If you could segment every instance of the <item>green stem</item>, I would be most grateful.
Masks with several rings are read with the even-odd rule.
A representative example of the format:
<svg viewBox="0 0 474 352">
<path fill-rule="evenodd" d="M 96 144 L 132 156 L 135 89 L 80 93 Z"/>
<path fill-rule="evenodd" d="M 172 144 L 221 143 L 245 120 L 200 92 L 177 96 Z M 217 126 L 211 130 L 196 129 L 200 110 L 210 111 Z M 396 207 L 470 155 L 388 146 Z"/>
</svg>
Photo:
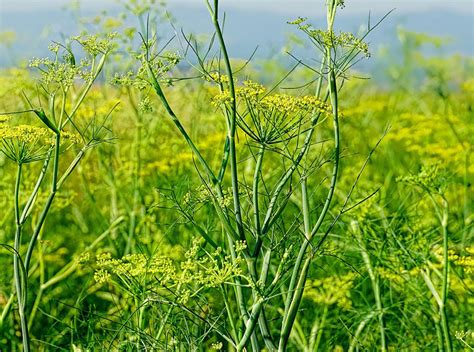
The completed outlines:
<svg viewBox="0 0 474 352">
<path fill-rule="evenodd" d="M 317 351 L 319 347 L 319 345 L 321 341 L 322 336 L 325 325 L 326 320 L 328 313 L 328 308 L 327 304 L 324 308 L 323 314 L 319 325 L 315 342 L 314 346 L 313 351 Z"/>
<path fill-rule="evenodd" d="M 246 307 L 245 303 L 244 294 L 242 288 L 242 283 L 240 278 L 238 275 L 234 278 L 235 284 L 234 288 L 237 302 L 242 319 L 246 322 L 249 320 L 249 314 Z M 232 262 L 235 263 L 237 256 L 234 246 L 234 242 L 231 236 L 227 235 L 228 242 L 231 255 Z M 251 338 L 252 346 L 254 350 L 258 351 L 258 342 L 254 333 L 252 333 Z"/>
<path fill-rule="evenodd" d="M 172 121 L 175 125 L 183 137 L 190 148 L 196 156 L 214 185 L 217 183 L 217 179 L 214 174 L 210 167 L 202 155 L 197 147 L 189 136 L 184 127 L 171 107 L 159 83 L 157 78 L 152 69 L 149 62 L 147 62 L 146 66 L 150 80 L 155 91 Z"/>
<path fill-rule="evenodd" d="M 52 188 L 51 192 L 46 201 L 45 205 L 37 223 L 30 241 L 24 263 L 26 272 L 28 273 L 30 263 L 33 251 L 35 247 L 37 239 L 43 226 L 58 189 L 60 189 L 62 185 L 78 164 L 85 154 L 86 150 L 91 146 L 86 146 L 80 150 L 76 157 L 71 163 L 58 182 L 59 154 L 59 147 L 60 137 L 61 136 L 57 135 L 55 152 L 54 167 L 52 184 Z"/>
<path fill-rule="evenodd" d="M 340 152 L 340 133 L 339 126 L 338 103 L 337 89 L 334 69 L 331 67 L 328 77 L 329 83 L 329 90 L 333 113 L 334 137 L 334 149 L 335 157 L 331 181 L 329 189 L 323 208 L 317 221 L 308 237 L 304 239 L 294 266 L 288 290 L 288 295 L 285 304 L 285 317 L 292 317 L 292 319 L 283 320 L 282 331 L 282 336 L 280 340 L 279 348 L 286 348 L 287 341 L 289 336 L 296 312 L 291 312 L 291 305 L 295 310 L 299 309 L 296 305 L 292 304 L 296 297 L 297 291 L 294 292 L 297 281 L 305 280 L 307 273 L 304 269 L 300 272 L 300 267 L 308 246 L 312 238 L 317 232 L 322 224 L 325 217 L 328 212 L 334 193 L 337 181 L 339 168 Z M 329 49 L 328 51 L 328 58 L 325 60 L 329 63 L 331 62 Z M 323 237 L 318 245 L 322 245 Z"/>
<path fill-rule="evenodd" d="M 442 329 L 444 338 L 446 351 L 451 352 L 453 347 L 452 344 L 452 340 L 450 334 L 449 324 L 446 305 L 447 305 L 449 278 L 449 258 L 448 235 L 448 224 L 449 208 L 447 200 L 441 194 L 442 204 L 441 210 L 440 207 L 434 196 L 430 192 L 428 194 L 432 202 L 439 220 L 442 229 L 443 243 L 443 264 L 442 281 L 441 294 L 439 295 L 433 286 L 432 292 L 435 291 L 438 297 L 437 300 Z M 425 279 L 427 283 L 429 282 Z"/>
<path fill-rule="evenodd" d="M 29 316 L 28 327 L 30 329 L 31 329 L 35 316 L 43 295 L 44 290 L 43 285 L 44 287 L 45 275 L 44 258 L 42 249 L 40 243 L 39 254 L 39 264 L 40 282 L 40 286 L 36 293 L 35 301 L 34 302 Z"/>
<path fill-rule="evenodd" d="M 15 293 L 14 291 L 9 297 L 4 307 L 3 308 L 2 313 L 0 317 L 0 329 L 2 329 L 6 318 L 9 313 L 15 297 Z"/>
<path fill-rule="evenodd" d="M 19 196 L 20 192 L 20 184 L 22 173 L 22 163 L 18 164 L 14 195 L 15 219 L 16 227 L 14 243 L 13 264 L 15 287 L 18 305 L 18 309 L 22 334 L 23 350 L 26 352 L 30 352 L 30 343 L 28 329 L 28 325 L 26 313 L 27 285 L 24 285 L 24 277 L 23 280 L 20 265 L 20 253 L 21 239 L 22 225 L 20 221 Z"/>
<path fill-rule="evenodd" d="M 237 113 L 237 106 L 233 73 L 228 53 L 221 28 L 218 19 L 218 0 L 214 0 L 214 9 L 211 8 L 209 2 L 207 2 L 217 36 L 229 79 L 228 85 L 231 98 L 231 115 L 230 124 L 228 130 L 229 152 L 231 175 L 232 190 L 233 194 L 234 211 L 237 227 L 237 231 L 240 239 L 245 241 L 246 240 L 242 218 L 241 211 L 239 188 L 237 168 L 237 159 L 235 141 Z"/>
<path fill-rule="evenodd" d="M 281 334 L 279 342 L 278 351 L 281 352 L 285 352 L 287 349 L 287 345 L 290 334 L 300 305 L 303 294 L 309 268 L 310 264 L 312 260 L 312 254 L 305 260 L 297 284 L 293 292 L 288 292 L 287 300 L 288 302 L 288 297 L 291 301 L 287 309 L 285 306 L 285 310 L 283 318 Z"/>
<path fill-rule="evenodd" d="M 371 282 L 373 292 L 376 304 L 380 335 L 381 337 L 381 351 L 386 351 L 387 347 L 384 321 L 383 308 L 380 290 L 380 285 L 379 278 L 373 270 L 372 264 L 366 247 L 361 238 L 360 230 L 357 230 L 357 238 L 361 251 L 361 255 L 362 257 Z"/>
<path fill-rule="evenodd" d="M 445 337 L 446 351 L 451 352 L 453 347 L 452 344 L 452 339 L 451 339 L 446 307 L 448 294 L 449 276 L 449 263 L 448 232 L 447 228 L 448 224 L 448 212 L 449 212 L 447 200 L 443 198 L 443 209 L 441 222 L 443 235 L 443 270 L 442 293 L 441 298 L 442 302 L 442 306 L 440 307 L 440 311 L 441 319 L 442 323 L 443 333 Z"/>
<path fill-rule="evenodd" d="M 237 346 L 237 351 L 243 351 L 247 344 L 251 336 L 254 335 L 254 331 L 258 320 L 259 315 L 260 315 L 264 300 L 260 299 L 255 302 L 249 317 L 246 322 L 244 334 L 242 338 Z M 252 346 L 255 351 L 259 351 L 258 344 L 256 347 Z"/>
<path fill-rule="evenodd" d="M 170 315 L 174 307 L 169 307 L 169 308 L 164 318 L 160 323 L 160 327 L 155 337 L 155 340 L 158 342 L 163 332 Z"/>
<path fill-rule="evenodd" d="M 303 216 L 304 230 L 304 234 L 306 239 L 309 240 L 311 222 L 310 224 L 309 205 L 309 201 L 307 187 L 307 177 L 303 176 L 301 181 L 302 195 L 302 210 Z"/>
<path fill-rule="evenodd" d="M 444 347 L 443 334 L 442 330 L 440 326 L 440 322 L 439 317 L 435 316 L 433 318 L 436 330 L 438 346 L 438 350 L 439 352 L 443 352 L 444 351 Z"/>
<path fill-rule="evenodd" d="M 261 227 L 259 209 L 259 187 L 260 175 L 262 167 L 263 159 L 265 150 L 263 146 L 262 146 L 257 155 L 257 159 L 255 168 L 253 184 L 253 196 L 254 216 L 255 228 L 257 243 L 253 252 L 253 257 L 256 258 L 261 248 L 262 243 L 261 238 L 262 233 L 261 232 Z"/>
<path fill-rule="evenodd" d="M 238 335 L 236 327 L 234 321 L 235 321 L 233 315 L 229 302 L 227 298 L 227 294 L 223 285 L 221 285 L 220 289 L 227 313 L 229 322 L 230 323 L 232 335 L 235 342 L 238 343 Z"/>
<path fill-rule="evenodd" d="M 257 280 L 263 287 L 265 287 L 268 275 L 268 272 L 270 268 L 271 256 L 272 250 L 268 249 L 265 254 L 263 260 L 261 269 L 260 280 L 257 276 L 256 265 L 257 263 L 255 258 L 249 258 L 247 261 L 248 268 L 252 279 L 256 284 Z M 258 325 L 263 339 L 266 346 L 269 351 L 276 351 L 277 347 L 274 342 L 269 328 L 268 321 L 265 316 L 265 306 L 263 305 L 260 313 L 258 317 Z M 259 293 L 255 288 L 253 291 L 253 298 L 256 302 L 259 298 Z"/>
<path fill-rule="evenodd" d="M 45 205 L 37 223 L 29 244 L 25 258 L 24 263 L 26 272 L 28 275 L 29 267 L 33 251 L 35 247 L 37 239 L 48 214 L 51 206 L 56 194 L 57 190 L 57 183 L 59 167 L 60 143 L 60 136 L 59 132 L 56 136 L 54 156 L 53 165 L 53 174 L 52 178 L 51 191 L 46 201 Z"/>
<path fill-rule="evenodd" d="M 339 170 L 340 152 L 340 133 L 339 122 L 338 101 L 338 97 L 336 80 L 335 76 L 334 69 L 331 69 L 328 75 L 330 97 L 333 113 L 334 139 L 334 163 L 330 186 L 324 205 L 319 217 L 310 234 L 309 238 L 311 238 L 316 234 L 320 227 L 329 209 L 330 204 L 331 204 L 337 182 L 337 178 Z M 330 58 L 326 61 L 330 62 Z"/>
<path fill-rule="evenodd" d="M 23 209 L 20 219 L 20 224 L 24 224 L 29 215 L 31 209 L 35 201 L 40 187 L 43 181 L 47 171 L 51 157 L 52 153 L 52 148 L 48 153 L 46 157 L 34 188 L 26 204 Z"/>
<path fill-rule="evenodd" d="M 140 193 L 141 179 L 140 175 L 141 165 L 141 151 L 142 129 L 142 117 L 133 100 L 130 88 L 128 88 L 128 96 L 131 107 L 132 106 L 136 119 L 135 138 L 131 154 L 131 159 L 134 160 L 134 168 L 132 173 L 133 177 L 133 192 L 132 205 L 130 215 L 130 220 L 127 241 L 126 247 L 124 253 L 129 254 L 131 250 L 133 238 L 136 226 L 137 216 L 139 212 L 138 206 L 140 198 Z"/>
<path fill-rule="evenodd" d="M 62 131 L 69 121 L 71 121 L 74 116 L 77 112 L 82 103 L 87 95 L 93 84 L 101 72 L 107 59 L 108 53 L 105 53 L 101 58 L 95 71 L 94 75 L 86 85 L 73 108 L 71 112 L 60 126 L 59 130 Z M 95 57 L 93 58 L 92 67 L 96 66 L 95 65 Z"/>
<path fill-rule="evenodd" d="M 375 315 L 375 312 L 372 311 L 360 322 L 351 340 L 350 346 L 349 347 L 348 352 L 353 352 L 356 347 L 357 344 L 359 344 L 359 340 L 358 339 L 360 335 L 366 326 Z"/>
</svg>

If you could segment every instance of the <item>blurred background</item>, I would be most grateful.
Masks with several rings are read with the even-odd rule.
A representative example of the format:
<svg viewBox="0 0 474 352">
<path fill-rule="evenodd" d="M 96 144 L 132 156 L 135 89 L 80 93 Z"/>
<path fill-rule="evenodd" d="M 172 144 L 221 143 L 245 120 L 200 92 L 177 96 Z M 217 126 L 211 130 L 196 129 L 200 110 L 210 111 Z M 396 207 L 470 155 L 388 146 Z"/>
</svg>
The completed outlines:
<svg viewBox="0 0 474 352">
<path fill-rule="evenodd" d="M 397 55 L 400 39 L 397 35 L 397 28 L 444 38 L 443 45 L 439 47 L 425 46 L 423 54 L 440 56 L 458 54 L 465 56 L 474 56 L 474 0 L 443 1 L 439 0 L 348 0 L 345 7 L 340 13 L 338 25 L 339 30 L 357 33 L 362 26 L 366 25 L 370 14 L 372 24 L 394 8 L 394 10 L 379 28 L 370 35 L 369 40 L 373 57 L 387 54 L 386 48 L 390 48 L 390 55 Z M 47 53 L 47 45 L 50 41 L 77 34 L 77 18 L 90 18 L 105 14 L 113 19 L 122 11 L 122 5 L 117 0 L 84 0 L 80 1 L 60 0 L 0 0 L 0 38 L 1 44 L 0 67 L 8 67 L 35 56 L 41 56 Z M 324 0 L 223 0 L 220 5 L 227 13 L 225 35 L 233 58 L 247 58 L 258 47 L 255 57 L 262 59 L 287 56 L 285 52 L 298 31 L 286 23 L 299 16 L 308 17 L 309 21 L 317 27 L 325 25 L 324 15 L 321 11 Z M 168 0 L 165 9 L 172 14 L 174 25 L 176 29 L 199 34 L 211 33 L 210 21 L 204 1 L 198 0 Z M 162 33 L 172 36 L 172 26 L 165 24 Z M 134 19 L 129 18 L 130 25 L 135 25 Z"/>
</svg>

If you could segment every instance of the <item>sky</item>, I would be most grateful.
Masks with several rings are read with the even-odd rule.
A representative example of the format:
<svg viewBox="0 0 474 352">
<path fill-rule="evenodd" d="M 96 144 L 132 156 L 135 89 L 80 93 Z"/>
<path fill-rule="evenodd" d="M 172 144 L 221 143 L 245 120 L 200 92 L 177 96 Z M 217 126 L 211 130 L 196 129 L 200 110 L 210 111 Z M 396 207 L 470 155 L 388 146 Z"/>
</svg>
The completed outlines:
<svg viewBox="0 0 474 352">
<path fill-rule="evenodd" d="M 465 55 L 474 56 L 474 0 L 346 0 L 346 7 L 340 11 L 338 25 L 341 30 L 356 32 L 366 22 L 370 10 L 372 21 L 391 10 L 396 9 L 374 33 L 370 39 L 373 50 L 383 46 L 395 47 L 397 43 L 396 28 L 401 27 L 413 31 L 451 38 L 451 43 L 442 50 L 444 54 L 459 53 Z M 267 57 L 282 47 L 287 39 L 288 33 L 295 32 L 286 22 L 294 19 L 298 16 L 309 17 L 310 22 L 316 25 L 324 20 L 324 0 L 220 0 L 221 6 L 227 13 L 226 36 L 232 57 L 247 57 L 258 44 L 258 56 Z M 0 31 L 13 31 L 17 33 L 17 40 L 8 52 L 0 48 L 0 66 L 12 65 L 19 57 L 27 58 L 41 55 L 51 39 L 59 40 L 60 34 L 69 35 L 77 34 L 70 18 L 64 9 L 72 0 L 0 0 Z M 198 33 L 211 33 L 209 17 L 203 0 L 167 0 L 168 8 L 177 20 L 177 26 L 189 32 Z M 103 9 L 111 13 L 118 12 L 117 0 L 81 0 L 81 6 L 83 15 L 91 16 L 99 14 Z"/>
<path fill-rule="evenodd" d="M 417 12 L 436 9 L 463 13 L 467 12 L 474 13 L 474 1 L 470 0 L 365 0 L 348 0 L 344 12 L 348 14 L 358 13 L 367 9 L 374 11 L 384 11 L 388 8 L 396 8 L 401 12 Z M 322 1 L 306 0 L 221 0 L 222 5 L 236 8 L 254 10 L 264 10 L 275 13 L 299 12 L 306 11 L 312 7 L 316 8 Z M 57 7 L 70 3 L 70 0 L 0 0 L 0 4 L 2 11 L 10 11 L 27 10 L 33 8 Z M 116 0 L 82 0 L 81 2 L 85 7 L 94 8 L 105 8 L 116 3 Z M 199 5 L 203 6 L 204 0 L 168 0 L 168 4 L 173 6 L 180 5 Z"/>
</svg>

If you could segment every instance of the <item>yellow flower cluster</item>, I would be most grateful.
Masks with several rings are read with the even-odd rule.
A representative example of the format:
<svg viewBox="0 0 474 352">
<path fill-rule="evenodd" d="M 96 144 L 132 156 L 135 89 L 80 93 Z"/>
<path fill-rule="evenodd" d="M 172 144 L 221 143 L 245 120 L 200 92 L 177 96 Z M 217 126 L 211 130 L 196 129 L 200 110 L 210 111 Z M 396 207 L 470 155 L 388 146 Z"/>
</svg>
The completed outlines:
<svg viewBox="0 0 474 352">
<path fill-rule="evenodd" d="M 151 260 L 142 254 L 133 254 L 127 255 L 119 259 L 113 258 L 110 253 L 104 253 L 97 255 L 97 263 L 99 269 L 95 272 L 100 280 L 95 280 L 104 283 L 104 278 L 111 279 L 110 273 L 125 277 L 138 277 L 148 275 L 148 274 L 159 275 L 162 282 L 166 282 L 169 278 L 175 274 L 175 269 L 171 259 L 159 256 L 152 259 Z"/>
<path fill-rule="evenodd" d="M 221 248 L 217 248 L 213 253 L 202 253 L 200 240 L 194 240 L 190 248 L 185 254 L 185 259 L 178 262 L 166 256 L 158 256 L 150 258 L 142 254 L 131 254 L 118 259 L 114 258 L 108 253 L 98 254 L 96 262 L 96 270 L 94 276 L 97 283 L 103 284 L 111 280 L 114 275 L 128 287 L 133 284 L 156 288 L 166 284 L 167 289 L 174 289 L 180 303 L 185 303 L 192 297 L 196 295 L 203 289 L 215 287 L 226 283 L 230 277 L 243 274 L 239 266 L 242 260 L 240 254 L 245 247 L 245 243 L 239 243 L 235 245 L 238 256 L 236 260 L 224 255 Z"/>
<path fill-rule="evenodd" d="M 0 115 L 0 124 L 2 124 L 8 121 L 9 120 L 9 116 L 7 115 Z"/>
<path fill-rule="evenodd" d="M 334 31 L 326 30 L 314 29 L 312 25 L 306 22 L 307 18 L 299 18 L 288 23 L 296 26 L 311 38 L 318 48 L 323 51 L 326 48 L 337 48 L 349 50 L 356 50 L 368 57 L 370 57 L 368 44 L 359 38 L 348 32 L 342 32 L 337 35 Z M 344 0 L 339 0 L 337 6 L 344 7 Z"/>
<path fill-rule="evenodd" d="M 42 81 L 45 85 L 48 85 L 54 83 L 63 85 L 65 87 L 69 87 L 73 85 L 75 78 L 79 76 L 83 67 L 79 67 L 74 65 L 69 62 L 60 62 L 46 58 L 35 58 L 30 61 L 29 66 L 33 68 L 37 68 L 40 69 Z"/>
<path fill-rule="evenodd" d="M 7 108 L 9 106 L 4 103 L 16 103 L 18 98 L 18 97 L 22 96 L 22 91 L 27 91 L 34 88 L 30 78 L 30 74 L 27 69 L 11 68 L 9 69 L 5 69 L 0 72 L 0 96 L 4 104 L 2 107 L 2 111 L 13 110 L 14 108 L 11 109 Z M 0 116 L 1 118 L 6 116 Z"/>
<path fill-rule="evenodd" d="M 243 82 L 243 86 L 237 88 L 236 91 L 236 95 L 243 98 L 252 99 L 256 98 L 260 95 L 264 93 L 265 93 L 266 89 L 264 86 L 250 80 L 247 80 Z"/>
<path fill-rule="evenodd" d="M 78 134 L 69 132 L 67 131 L 62 131 L 61 134 L 61 143 L 66 143 L 66 142 L 70 144 L 80 144 L 81 142 L 81 138 Z"/>
<path fill-rule="evenodd" d="M 216 107 L 224 106 L 233 102 L 233 98 L 232 98 L 227 90 L 225 91 L 220 93 L 213 97 L 211 104 Z"/>
<path fill-rule="evenodd" d="M 227 75 L 221 74 L 218 72 L 211 72 L 207 77 L 206 75 L 206 80 L 210 82 L 214 82 L 218 84 L 225 84 L 229 83 L 229 76 Z"/>
<path fill-rule="evenodd" d="M 433 165 L 429 165 L 423 166 L 418 174 L 410 175 L 405 176 L 397 178 L 397 181 L 407 183 L 415 186 L 419 186 L 425 189 L 430 190 L 437 192 L 441 192 L 442 189 L 446 187 L 446 179 L 447 175 L 445 170 L 440 169 L 439 165 L 435 164 Z"/>
<path fill-rule="evenodd" d="M 469 145 L 469 138 L 474 132 L 470 124 L 463 121 L 462 115 L 451 114 L 445 115 L 435 114 L 403 113 L 398 116 L 398 120 L 394 127 L 386 137 L 388 141 L 392 141 L 399 144 L 407 151 L 422 158 L 428 163 L 432 163 L 441 162 L 450 168 L 454 172 L 464 173 L 465 159 L 467 151 L 465 146 Z M 463 130 L 458 131 L 456 137 L 450 126 L 464 126 Z M 471 164 L 468 168 L 468 173 L 474 173 L 474 166 Z"/>
<path fill-rule="evenodd" d="M 183 165 L 189 165 L 189 163 L 192 163 L 193 158 L 193 154 L 188 151 L 184 151 L 173 154 L 173 158 L 168 158 L 161 160 L 157 160 L 146 164 L 144 168 L 141 171 L 141 175 L 144 176 L 150 175 L 156 172 L 159 172 L 165 174 L 169 174 L 172 172 L 176 172 L 176 169 Z"/>
<path fill-rule="evenodd" d="M 45 128 L 38 127 L 30 125 L 20 125 L 16 126 L 0 125 L 0 140 L 14 140 L 21 143 L 30 144 L 35 144 L 41 142 L 50 143 L 52 134 L 52 132 Z"/>
<path fill-rule="evenodd" d="M 468 252 L 468 255 L 462 256 L 458 256 L 454 261 L 456 265 L 463 267 L 468 274 L 474 274 L 474 247 L 469 247 L 465 250 Z"/>
<path fill-rule="evenodd" d="M 222 350 L 223 346 L 223 343 L 221 342 L 217 342 L 212 344 L 211 345 L 211 350 L 218 350 L 218 351 Z"/>
<path fill-rule="evenodd" d="M 252 108 L 257 108 L 261 110 L 266 110 L 270 111 L 274 110 L 285 113 L 310 112 L 316 111 L 326 112 L 330 111 L 329 107 L 316 97 L 314 96 L 303 96 L 299 97 L 283 94 L 272 94 L 259 99 L 259 97 L 266 92 L 266 88 L 260 84 L 249 80 L 244 81 L 242 86 L 236 88 L 236 96 L 244 101 L 247 105 L 251 105 Z M 228 104 L 232 102 L 232 98 L 228 90 L 225 90 L 214 96 L 212 103 L 215 107 Z"/>
<path fill-rule="evenodd" d="M 109 281 L 111 276 L 109 272 L 107 270 L 101 269 L 99 269 L 94 272 L 94 279 L 97 283 L 102 284 L 103 284 Z"/>
<path fill-rule="evenodd" d="M 96 56 L 100 54 L 105 54 L 112 49 L 114 45 L 113 40 L 118 34 L 114 32 L 106 35 L 107 36 L 99 37 L 98 35 L 94 35 L 76 36 L 71 38 L 81 44 L 86 52 L 93 56 Z"/>
<path fill-rule="evenodd" d="M 397 287 L 402 289 L 405 282 L 411 277 L 415 277 L 420 273 L 420 268 L 416 267 L 409 270 L 402 268 L 395 269 L 391 269 L 383 267 L 377 267 L 376 270 L 380 277 L 384 279 L 389 281 Z"/>
<path fill-rule="evenodd" d="M 328 112 L 329 108 L 315 96 L 306 96 L 296 97 L 288 95 L 282 94 L 276 94 L 264 97 L 260 102 L 261 107 L 265 109 L 271 110 L 275 110 L 286 113 L 311 112 L 315 111 L 320 112 Z"/>
<path fill-rule="evenodd" d="M 196 204 L 203 203 L 211 202 L 213 195 L 211 194 L 209 189 L 202 185 L 195 190 L 186 194 L 184 198 L 184 203 L 188 205 L 195 206 Z M 227 191 L 223 191 L 223 197 L 219 201 L 221 206 L 224 207 L 230 206 L 232 202 L 232 190 L 228 187 Z"/>
<path fill-rule="evenodd" d="M 464 269 L 467 274 L 474 274 L 474 247 L 468 247 L 464 250 L 468 253 L 466 255 L 462 255 L 453 249 L 448 250 L 448 260 L 458 266 Z M 433 255 L 440 264 L 443 260 L 443 248 L 440 246 L 435 246 L 432 251 Z"/>
<path fill-rule="evenodd" d="M 464 92 L 472 94 L 474 93 L 474 78 L 472 78 L 465 81 L 461 84 L 461 88 Z"/>
<path fill-rule="evenodd" d="M 306 289 L 305 290 L 305 297 L 319 304 L 330 306 L 335 304 L 342 309 L 350 309 L 352 305 L 350 292 L 353 286 L 356 275 L 350 272 L 344 275 L 327 277 L 322 279 L 308 280 Z"/>
<path fill-rule="evenodd" d="M 20 125 L 16 126 L 0 125 L 0 140 L 14 140 L 19 143 L 30 144 L 42 143 L 50 145 L 54 145 L 53 133 L 48 129 L 31 125 Z M 67 140 L 69 143 L 76 144 L 80 143 L 80 137 L 76 134 L 65 131 L 61 132 L 61 136 L 63 140 Z"/>
<path fill-rule="evenodd" d="M 373 114 L 383 112 L 389 108 L 389 102 L 385 99 L 381 98 L 377 99 L 371 99 L 363 99 L 356 105 L 346 109 L 344 109 L 344 114 L 347 116 L 361 116 Z"/>
</svg>

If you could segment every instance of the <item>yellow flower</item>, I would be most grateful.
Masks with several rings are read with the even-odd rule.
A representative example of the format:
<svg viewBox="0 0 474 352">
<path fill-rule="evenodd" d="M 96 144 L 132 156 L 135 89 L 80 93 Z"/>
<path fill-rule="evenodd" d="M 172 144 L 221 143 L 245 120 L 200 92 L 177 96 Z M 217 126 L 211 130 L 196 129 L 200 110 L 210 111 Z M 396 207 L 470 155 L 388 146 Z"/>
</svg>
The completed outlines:
<svg viewBox="0 0 474 352">
<path fill-rule="evenodd" d="M 10 159 L 18 163 L 27 163 L 39 160 L 45 156 L 48 149 L 51 144 L 52 133 L 49 129 L 28 125 L 11 126 L 0 124 L 0 137 L 1 145 L 0 150 Z"/>
<path fill-rule="evenodd" d="M 355 274 L 350 272 L 344 275 L 327 277 L 322 279 L 308 280 L 306 289 L 305 290 L 306 298 L 310 299 L 319 304 L 325 305 L 329 306 L 335 304 L 343 309 L 349 309 L 352 304 L 350 297 L 350 291 L 354 285 Z"/>
<path fill-rule="evenodd" d="M 229 76 L 222 74 L 221 74 L 218 72 L 211 72 L 206 78 L 208 81 L 217 83 L 218 84 L 225 84 L 229 83 Z"/>
</svg>

